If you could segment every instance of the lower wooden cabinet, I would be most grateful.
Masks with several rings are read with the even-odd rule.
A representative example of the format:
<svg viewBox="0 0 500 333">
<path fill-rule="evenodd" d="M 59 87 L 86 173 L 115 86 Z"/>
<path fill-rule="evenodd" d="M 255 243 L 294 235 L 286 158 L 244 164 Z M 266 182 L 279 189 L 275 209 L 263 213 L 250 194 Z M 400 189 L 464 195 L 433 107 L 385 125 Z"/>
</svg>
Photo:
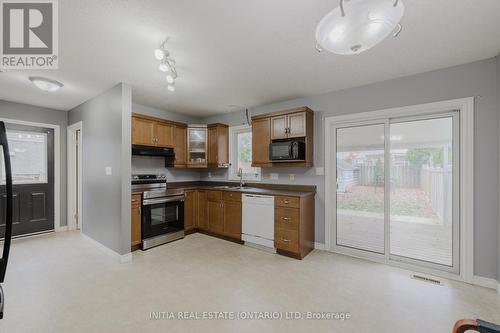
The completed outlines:
<svg viewBox="0 0 500 333">
<path fill-rule="evenodd" d="M 240 202 L 232 201 L 223 201 L 224 228 L 223 233 L 225 236 L 237 239 L 241 239 L 242 225 L 242 204 L 240 200 Z"/>
<path fill-rule="evenodd" d="M 242 214 L 241 193 L 233 192 L 207 191 L 207 208 L 208 230 L 209 231 L 216 234 L 236 239 L 241 239 L 242 219 Z"/>
<path fill-rule="evenodd" d="M 205 191 L 199 190 L 201 191 L 197 191 L 197 202 L 198 206 L 197 207 L 198 217 L 196 221 L 196 227 L 201 230 L 207 230 L 208 226 L 207 213 L 207 192 Z"/>
<path fill-rule="evenodd" d="M 314 249 L 315 230 L 314 225 L 314 195 L 299 197 L 275 196 L 275 246 L 279 253 L 286 254 L 301 259 Z"/>
<path fill-rule="evenodd" d="M 185 191 L 184 212 L 184 231 L 190 231 L 194 229 L 196 224 L 197 214 L 197 190 L 191 190 Z"/>
<path fill-rule="evenodd" d="M 131 242 L 132 250 L 137 250 L 142 241 L 141 234 L 141 194 L 132 194 L 131 211 Z"/>
<path fill-rule="evenodd" d="M 222 204 L 222 200 L 214 200 L 214 196 L 212 192 L 208 192 L 207 209 L 208 231 L 218 234 L 223 234 L 224 228 L 224 224 L 223 217 L 224 217 Z M 212 196 L 209 195 L 212 194 Z"/>
</svg>

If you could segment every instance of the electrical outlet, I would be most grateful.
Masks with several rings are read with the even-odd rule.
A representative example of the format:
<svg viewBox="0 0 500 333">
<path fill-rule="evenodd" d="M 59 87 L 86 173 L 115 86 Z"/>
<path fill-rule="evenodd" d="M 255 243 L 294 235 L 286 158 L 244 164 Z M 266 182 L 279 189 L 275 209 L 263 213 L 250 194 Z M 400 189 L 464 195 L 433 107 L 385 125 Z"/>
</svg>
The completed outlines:
<svg viewBox="0 0 500 333">
<path fill-rule="evenodd" d="M 278 180 L 279 178 L 279 174 L 277 173 L 270 173 L 270 176 L 269 176 L 271 180 Z"/>
<path fill-rule="evenodd" d="M 105 168 L 105 175 L 109 176 L 112 175 L 112 167 L 108 166 L 106 167 Z"/>
<path fill-rule="evenodd" d="M 316 175 L 324 175 L 324 168 L 322 167 L 317 167 L 316 170 Z"/>
<path fill-rule="evenodd" d="M 289 177 L 290 181 L 294 181 L 295 179 L 295 175 L 294 174 L 290 174 Z"/>
</svg>

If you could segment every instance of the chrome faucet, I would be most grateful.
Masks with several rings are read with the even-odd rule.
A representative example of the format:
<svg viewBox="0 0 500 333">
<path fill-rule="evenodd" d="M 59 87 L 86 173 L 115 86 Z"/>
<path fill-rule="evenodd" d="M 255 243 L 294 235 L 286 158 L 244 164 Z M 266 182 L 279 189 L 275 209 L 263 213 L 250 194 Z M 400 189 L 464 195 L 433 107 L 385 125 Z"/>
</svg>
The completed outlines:
<svg viewBox="0 0 500 333">
<path fill-rule="evenodd" d="M 239 168 L 238 171 L 238 175 L 240 178 L 240 185 L 238 186 L 242 187 L 246 184 L 245 183 L 243 180 L 243 172 L 242 168 Z"/>
</svg>

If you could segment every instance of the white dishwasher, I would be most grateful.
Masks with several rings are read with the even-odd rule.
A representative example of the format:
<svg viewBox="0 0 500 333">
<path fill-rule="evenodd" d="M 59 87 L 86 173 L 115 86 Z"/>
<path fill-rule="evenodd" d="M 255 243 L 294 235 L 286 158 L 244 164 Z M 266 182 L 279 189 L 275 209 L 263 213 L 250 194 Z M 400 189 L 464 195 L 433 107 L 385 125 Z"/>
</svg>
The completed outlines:
<svg viewBox="0 0 500 333">
<path fill-rule="evenodd" d="M 243 194 L 242 201 L 243 208 L 242 211 L 242 240 L 246 243 L 256 244 L 270 248 L 274 248 L 274 197 L 272 196 L 249 194 Z"/>
</svg>

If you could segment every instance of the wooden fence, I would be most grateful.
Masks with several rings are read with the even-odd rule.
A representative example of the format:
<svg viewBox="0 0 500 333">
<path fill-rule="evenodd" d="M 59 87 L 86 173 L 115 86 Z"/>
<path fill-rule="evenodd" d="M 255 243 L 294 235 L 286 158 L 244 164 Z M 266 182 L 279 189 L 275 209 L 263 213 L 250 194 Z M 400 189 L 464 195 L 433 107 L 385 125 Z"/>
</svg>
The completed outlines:
<svg viewBox="0 0 500 333">
<path fill-rule="evenodd" d="M 393 166 L 391 169 L 391 186 L 411 188 L 416 188 L 420 187 L 420 169 L 415 168 L 407 166 Z M 359 173 L 358 184 L 364 186 L 373 186 L 383 184 L 384 174 L 378 174 L 375 166 L 359 166 Z"/>
<path fill-rule="evenodd" d="M 421 189 L 427 194 L 430 205 L 436 213 L 446 224 L 451 223 L 452 219 L 452 201 L 453 197 L 452 192 L 452 174 L 451 169 L 447 170 L 443 170 L 443 168 L 429 168 L 425 167 L 421 169 Z"/>
</svg>

